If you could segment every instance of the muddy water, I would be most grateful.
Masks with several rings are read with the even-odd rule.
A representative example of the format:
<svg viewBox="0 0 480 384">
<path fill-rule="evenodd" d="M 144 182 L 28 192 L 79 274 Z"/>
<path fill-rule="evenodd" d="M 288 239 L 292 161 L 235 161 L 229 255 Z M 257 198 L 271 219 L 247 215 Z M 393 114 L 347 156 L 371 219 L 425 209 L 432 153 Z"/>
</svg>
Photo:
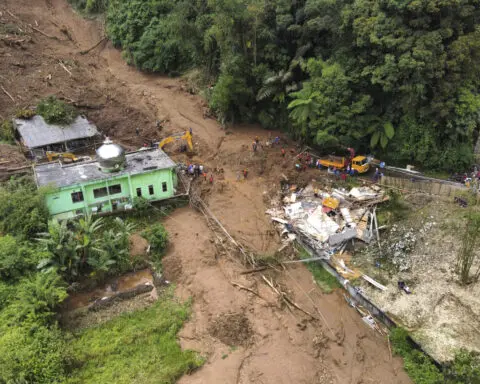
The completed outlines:
<svg viewBox="0 0 480 384">
<path fill-rule="evenodd" d="M 131 272 L 121 276 L 107 280 L 104 284 L 91 291 L 85 292 L 74 293 L 70 295 L 65 302 L 65 308 L 68 310 L 72 310 L 87 306 L 96 300 L 105 297 L 109 297 L 114 295 L 134 288 L 139 285 L 149 282 L 153 282 L 153 278 L 150 269 L 145 269 L 134 272 Z"/>
</svg>

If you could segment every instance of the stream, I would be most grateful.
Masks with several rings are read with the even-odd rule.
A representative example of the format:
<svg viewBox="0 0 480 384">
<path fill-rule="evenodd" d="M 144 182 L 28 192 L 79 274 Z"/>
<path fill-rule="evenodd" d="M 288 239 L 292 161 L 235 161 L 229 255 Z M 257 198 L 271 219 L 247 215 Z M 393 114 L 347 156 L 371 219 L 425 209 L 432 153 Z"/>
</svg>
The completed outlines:
<svg viewBox="0 0 480 384">
<path fill-rule="evenodd" d="M 105 297 L 110 297 L 119 293 L 125 292 L 147 282 L 153 283 L 153 277 L 151 271 L 147 269 L 137 271 L 128 273 L 118 277 L 111 278 L 101 285 L 94 289 L 87 292 L 76 292 L 69 295 L 64 304 L 67 311 L 69 311 L 85 307 L 92 303 L 96 300 Z"/>
</svg>

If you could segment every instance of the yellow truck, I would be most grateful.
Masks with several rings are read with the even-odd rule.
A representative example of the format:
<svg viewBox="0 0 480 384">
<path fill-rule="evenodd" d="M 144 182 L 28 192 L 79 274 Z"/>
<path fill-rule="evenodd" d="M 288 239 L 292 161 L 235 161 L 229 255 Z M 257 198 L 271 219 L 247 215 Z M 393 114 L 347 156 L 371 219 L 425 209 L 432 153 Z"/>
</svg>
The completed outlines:
<svg viewBox="0 0 480 384">
<path fill-rule="evenodd" d="M 350 161 L 349 157 L 331 156 L 326 157 L 328 158 L 319 159 L 319 164 L 324 167 L 331 168 L 335 168 L 339 170 L 342 170 L 347 168 L 350 163 L 352 169 L 360 174 L 367 173 L 370 167 L 365 156 L 356 156 Z"/>
</svg>

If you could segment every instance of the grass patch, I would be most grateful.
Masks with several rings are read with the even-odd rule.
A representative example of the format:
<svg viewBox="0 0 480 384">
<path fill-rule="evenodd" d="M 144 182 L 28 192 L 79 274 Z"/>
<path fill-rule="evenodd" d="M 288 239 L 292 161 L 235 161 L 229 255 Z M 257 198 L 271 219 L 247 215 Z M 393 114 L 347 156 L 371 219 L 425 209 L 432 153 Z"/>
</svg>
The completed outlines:
<svg viewBox="0 0 480 384">
<path fill-rule="evenodd" d="M 311 272 L 316 283 L 324 293 L 330 293 L 337 288 L 341 288 L 341 286 L 337 279 L 326 270 L 320 263 L 315 261 L 311 262 L 306 262 L 305 265 L 310 272 Z M 299 249 L 300 259 L 306 259 L 311 258 L 310 254 L 306 250 L 302 248 Z"/>
<path fill-rule="evenodd" d="M 376 213 L 379 226 L 386 225 L 390 225 L 398 222 L 406 218 L 409 213 L 409 209 L 406 203 L 405 203 L 401 194 L 392 190 L 388 190 L 389 200 L 382 204 L 380 204 Z"/>
<path fill-rule="evenodd" d="M 307 262 L 306 266 L 312 274 L 316 283 L 324 293 L 330 293 L 337 288 L 341 288 L 340 284 L 335 277 L 331 274 L 317 262 Z"/>
<path fill-rule="evenodd" d="M 444 180 L 448 180 L 450 178 L 451 174 L 445 171 L 441 171 L 427 170 L 424 173 L 424 175 L 428 177 L 433 178 Z"/>
<path fill-rule="evenodd" d="M 66 383 L 114 383 L 118 384 L 143 383 L 169 384 L 174 382 L 183 375 L 201 366 L 204 361 L 196 352 L 189 350 L 182 351 L 177 341 L 177 333 L 188 318 L 190 313 L 190 303 L 179 304 L 174 299 L 170 290 L 165 296 L 149 308 L 131 313 L 124 314 L 106 323 L 86 330 L 75 336 L 71 343 L 76 365 Z"/>
</svg>

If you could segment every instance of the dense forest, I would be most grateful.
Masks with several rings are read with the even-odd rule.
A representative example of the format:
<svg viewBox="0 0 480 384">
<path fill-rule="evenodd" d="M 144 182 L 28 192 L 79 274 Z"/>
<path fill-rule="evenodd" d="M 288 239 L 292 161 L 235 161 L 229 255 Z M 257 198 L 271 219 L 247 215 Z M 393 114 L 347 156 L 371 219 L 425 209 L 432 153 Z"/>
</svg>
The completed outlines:
<svg viewBox="0 0 480 384">
<path fill-rule="evenodd" d="M 414 0 L 160 0 L 71 0 L 88 12 L 106 12 L 107 34 L 116 46 L 122 48 L 126 60 L 141 69 L 174 75 L 195 71 L 196 77 L 204 87 L 210 106 L 220 120 L 226 122 L 259 122 L 266 128 L 286 129 L 295 137 L 326 151 L 352 146 L 359 152 L 371 152 L 396 164 L 414 163 L 428 169 L 460 170 L 469 167 L 473 161 L 473 149 L 478 135 L 480 104 L 479 86 L 480 28 L 480 10 L 478 0 Z"/>
</svg>

